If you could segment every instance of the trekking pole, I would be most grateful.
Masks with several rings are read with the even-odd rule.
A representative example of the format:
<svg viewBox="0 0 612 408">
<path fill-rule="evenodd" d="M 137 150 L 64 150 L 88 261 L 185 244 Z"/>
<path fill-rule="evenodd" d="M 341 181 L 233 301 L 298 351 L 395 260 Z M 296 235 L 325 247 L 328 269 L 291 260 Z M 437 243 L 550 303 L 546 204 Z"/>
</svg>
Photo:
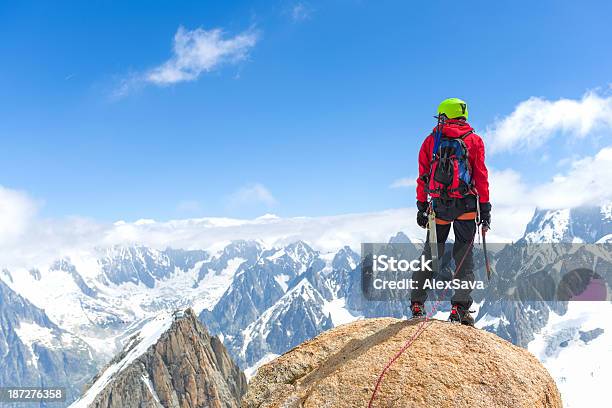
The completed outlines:
<svg viewBox="0 0 612 408">
<path fill-rule="evenodd" d="M 479 196 L 480 195 L 476 194 L 476 200 L 477 214 L 476 219 L 477 229 L 479 225 L 481 227 L 481 231 L 483 248 L 483 252 L 485 261 L 485 265 L 487 276 L 487 280 L 490 281 L 491 275 L 491 269 L 489 261 L 488 254 L 486 246 L 486 233 L 489 228 L 481 223 L 480 210 L 480 205 Z"/>
<path fill-rule="evenodd" d="M 436 217 L 435 212 L 433 206 L 433 200 L 430 202 L 428 216 L 428 239 L 431 251 L 432 266 L 434 271 L 438 272 L 438 245 L 437 238 Z"/>
<path fill-rule="evenodd" d="M 482 236 L 483 250 L 487 275 L 487 280 L 490 281 L 491 277 L 491 269 L 489 261 L 487 249 L 486 244 L 486 232 L 488 231 L 488 227 L 484 225 L 481 226 Z"/>
</svg>

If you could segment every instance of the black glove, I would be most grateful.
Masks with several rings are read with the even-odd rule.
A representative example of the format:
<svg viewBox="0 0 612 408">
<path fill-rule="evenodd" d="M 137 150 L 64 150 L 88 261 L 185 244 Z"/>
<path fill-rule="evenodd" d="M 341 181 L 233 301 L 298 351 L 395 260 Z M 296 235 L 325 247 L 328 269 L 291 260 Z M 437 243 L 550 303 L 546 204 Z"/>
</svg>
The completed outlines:
<svg viewBox="0 0 612 408">
<path fill-rule="evenodd" d="M 480 221 L 479 225 L 483 225 L 486 229 L 490 229 L 491 219 L 491 204 L 488 202 L 484 203 L 480 203 Z"/>
<path fill-rule="evenodd" d="M 420 227 L 425 228 L 427 227 L 428 221 L 428 213 L 429 207 L 427 202 L 417 201 L 417 206 L 418 210 L 417 215 L 417 223 Z"/>
</svg>

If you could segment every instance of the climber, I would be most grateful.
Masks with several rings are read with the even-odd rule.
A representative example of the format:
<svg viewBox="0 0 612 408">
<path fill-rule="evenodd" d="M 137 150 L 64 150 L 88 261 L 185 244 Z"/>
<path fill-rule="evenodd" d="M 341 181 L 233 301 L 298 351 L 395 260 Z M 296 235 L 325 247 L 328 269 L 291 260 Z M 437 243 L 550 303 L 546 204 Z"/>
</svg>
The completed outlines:
<svg viewBox="0 0 612 408">
<path fill-rule="evenodd" d="M 438 245 L 433 248 L 437 253 L 437 259 L 441 259 L 452 223 L 455 239 L 452 255 L 457 268 L 455 278 L 470 282 L 474 281 L 472 248 L 478 225 L 482 225 L 483 231 L 488 230 L 491 222 L 489 196 L 488 172 L 485 163 L 484 143 L 467 121 L 468 117 L 467 103 L 457 98 L 451 98 L 443 101 L 438 108 L 438 124 L 425 139 L 421 147 L 418 159 L 419 173 L 416 190 L 417 200 L 417 224 L 423 228 L 429 228 L 431 233 L 427 235 L 424 253 L 429 260 L 432 256 L 432 246 L 428 244 L 430 235 L 437 240 Z M 472 326 L 474 321 L 469 309 L 472 304 L 471 289 L 457 289 L 451 299 L 452 308 L 449 320 Z M 413 317 L 425 316 L 424 304 L 428 294 L 423 287 L 425 279 L 431 279 L 432 272 L 422 270 L 414 272 L 413 277 L 416 288 L 411 291 L 411 311 Z"/>
</svg>

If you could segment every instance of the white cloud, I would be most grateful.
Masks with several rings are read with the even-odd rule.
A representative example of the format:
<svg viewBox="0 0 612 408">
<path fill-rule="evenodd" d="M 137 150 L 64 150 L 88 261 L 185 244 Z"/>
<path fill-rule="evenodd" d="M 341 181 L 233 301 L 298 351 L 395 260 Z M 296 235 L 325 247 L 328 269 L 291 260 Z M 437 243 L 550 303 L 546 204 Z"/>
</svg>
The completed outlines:
<svg viewBox="0 0 612 408">
<path fill-rule="evenodd" d="M 583 138 L 596 130 L 612 130 L 612 97 L 604 97 L 595 92 L 587 92 L 580 100 L 562 99 L 551 101 L 535 97 L 530 98 L 518 104 L 514 111 L 507 117 L 496 120 L 492 125 L 487 127 L 485 137 L 489 151 L 493 153 L 509 150 L 513 148 L 524 149 L 531 149 L 539 147 L 556 134 L 561 132 L 574 138 Z"/>
<path fill-rule="evenodd" d="M 271 206 L 276 205 L 277 201 L 269 190 L 263 185 L 258 183 L 254 183 L 240 188 L 229 196 L 229 203 L 231 207 L 237 207 L 245 205 L 259 204 L 263 204 L 267 206 Z"/>
<path fill-rule="evenodd" d="M 533 204 L 526 186 L 523 182 L 521 174 L 511 169 L 507 169 L 500 171 L 493 169 L 489 169 L 489 180 L 490 196 L 495 206 L 509 206 L 514 207 L 527 205 L 533 208 Z"/>
<path fill-rule="evenodd" d="M 491 199 L 494 205 L 498 205 L 510 207 L 536 207 L 548 209 L 570 208 L 587 205 L 599 206 L 612 201 L 612 190 L 609 182 L 612 178 L 612 146 L 601 149 L 596 155 L 573 160 L 568 166 L 568 171 L 555 175 L 550 181 L 530 186 L 526 184 L 519 173 L 510 169 L 490 172 Z"/>
<path fill-rule="evenodd" d="M 257 31 L 249 30 L 232 37 L 225 34 L 223 30 L 218 28 L 207 30 L 200 28 L 192 30 L 188 30 L 180 26 L 174 36 L 173 45 L 173 56 L 167 61 L 158 66 L 143 72 L 133 72 L 118 79 L 118 83 L 110 94 L 110 99 L 121 99 L 132 92 L 149 84 L 164 86 L 186 81 L 196 80 L 201 74 L 212 71 L 224 65 L 237 63 L 248 58 L 249 52 L 256 44 L 259 38 Z"/>
<path fill-rule="evenodd" d="M 565 208 L 586 205 L 600 205 L 612 201 L 612 190 L 610 182 L 612 178 L 612 147 L 606 147 L 599 151 L 596 155 L 587 157 L 574 161 L 566 173 L 557 175 L 548 183 L 533 188 L 534 204 L 542 208 Z"/>
<path fill-rule="evenodd" d="M 173 52 L 173 57 L 161 65 L 152 69 L 145 74 L 145 80 L 158 85 L 166 85 L 186 81 L 196 80 L 203 72 L 208 72 L 224 64 L 236 63 L 247 58 L 249 52 L 257 42 L 258 37 L 257 33 L 250 31 L 244 32 L 233 37 L 227 37 L 221 29 L 204 30 L 200 28 L 190 31 L 180 26 L 174 37 Z"/>
<path fill-rule="evenodd" d="M 291 18 L 295 21 L 302 21 L 310 18 L 311 14 L 311 9 L 306 3 L 302 2 L 298 2 L 292 6 L 291 11 Z"/>
<path fill-rule="evenodd" d="M 0 186 L 0 245 L 8 243 L 16 239 L 24 234 L 30 225 L 38 209 L 37 203 L 29 196 L 25 193 Z"/>
<path fill-rule="evenodd" d="M 567 172 L 555 176 L 549 181 L 531 186 L 526 183 L 518 172 L 508 169 L 502 171 L 490 170 L 490 194 L 493 207 L 492 213 L 493 235 L 499 242 L 509 239 L 516 239 L 522 235 L 526 225 L 531 218 L 536 207 L 548 209 L 571 208 L 581 206 L 600 206 L 612 202 L 612 190 L 609 182 L 612 178 L 612 147 L 606 147 L 595 155 L 575 160 L 570 164 Z"/>
<path fill-rule="evenodd" d="M 404 178 L 396 179 L 390 186 L 390 188 L 396 188 L 415 187 L 416 185 L 416 177 L 410 178 L 412 177 L 408 177 Z"/>
</svg>

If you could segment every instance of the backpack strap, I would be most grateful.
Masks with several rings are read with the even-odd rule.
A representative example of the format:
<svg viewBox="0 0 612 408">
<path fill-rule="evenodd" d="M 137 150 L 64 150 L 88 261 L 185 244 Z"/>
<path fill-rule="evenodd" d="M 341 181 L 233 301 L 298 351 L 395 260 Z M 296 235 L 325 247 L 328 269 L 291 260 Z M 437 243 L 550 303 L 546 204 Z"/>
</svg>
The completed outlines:
<svg viewBox="0 0 612 408">
<path fill-rule="evenodd" d="M 474 133 L 474 130 L 472 129 L 461 136 L 458 138 L 463 139 L 467 136 Z"/>
<path fill-rule="evenodd" d="M 469 152 L 465 143 L 464 139 L 469 135 L 473 134 L 474 130 L 472 129 L 467 132 L 458 138 L 460 139 L 462 144 L 465 151 L 465 155 L 463 159 L 467 167 L 469 174 L 472 175 L 472 170 L 471 166 L 469 162 Z M 473 191 L 474 186 L 474 182 L 472 177 L 468 186 L 468 191 Z"/>
</svg>

